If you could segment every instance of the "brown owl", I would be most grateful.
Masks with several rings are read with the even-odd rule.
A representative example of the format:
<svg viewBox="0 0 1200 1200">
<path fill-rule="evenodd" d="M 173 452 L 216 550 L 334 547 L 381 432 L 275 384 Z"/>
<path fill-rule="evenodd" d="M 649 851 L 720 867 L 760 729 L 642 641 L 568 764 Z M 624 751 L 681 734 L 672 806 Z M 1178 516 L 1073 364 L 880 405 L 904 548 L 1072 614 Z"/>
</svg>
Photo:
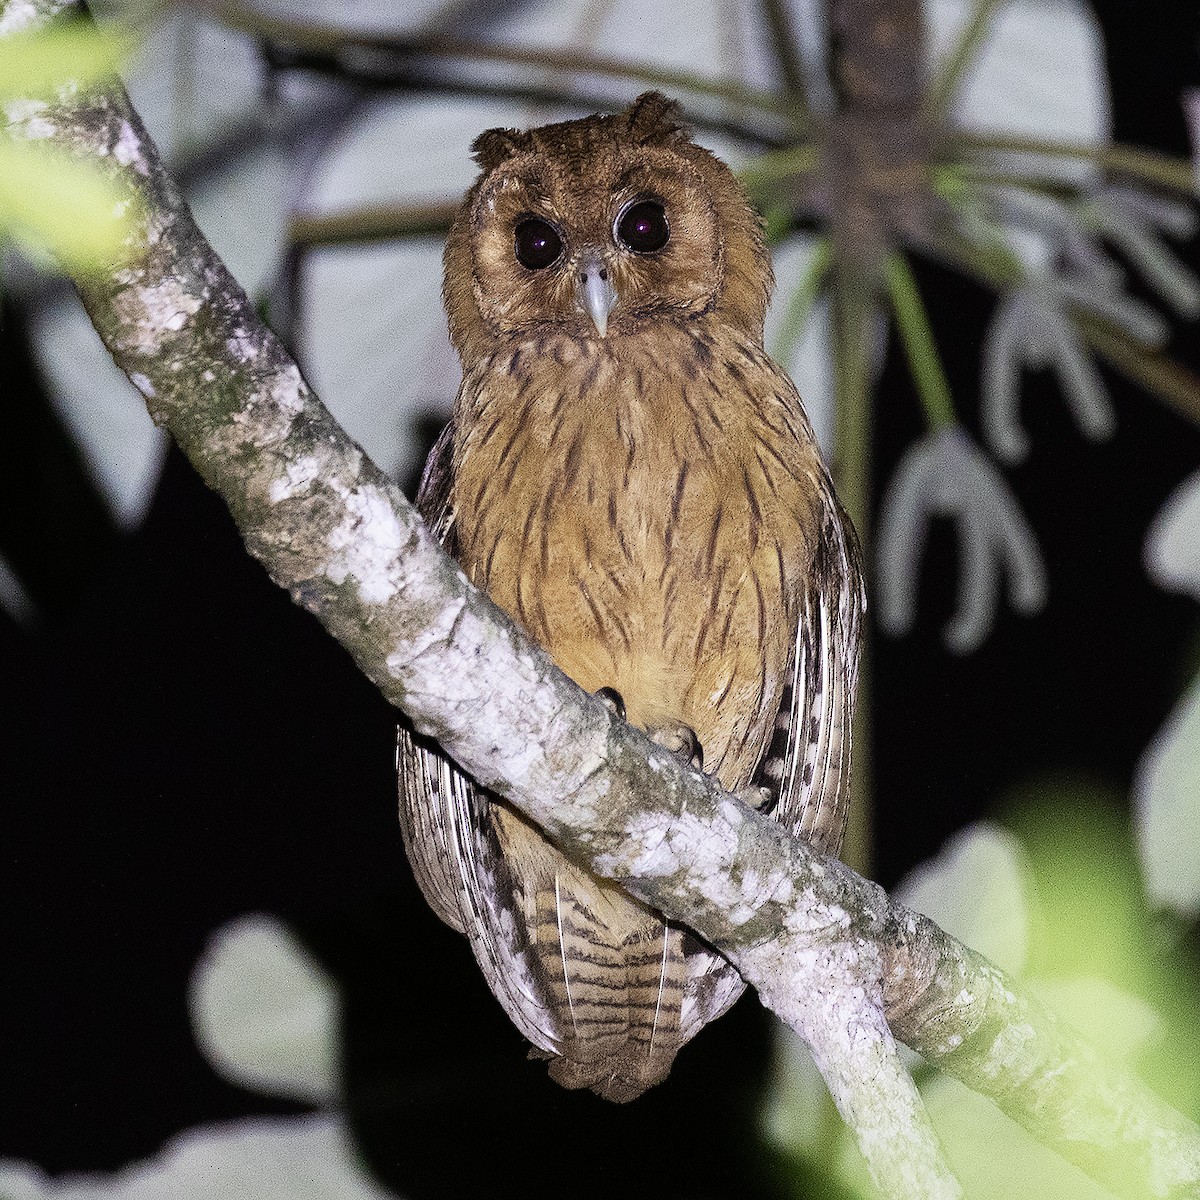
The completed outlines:
<svg viewBox="0 0 1200 1200">
<path fill-rule="evenodd" d="M 773 278 L 757 217 L 728 167 L 689 139 L 677 104 L 652 91 L 623 112 L 531 129 L 486 131 L 472 147 L 482 171 L 455 219 L 446 248 L 444 298 L 464 376 L 452 420 L 430 455 L 418 500 L 422 513 L 469 577 L 546 649 L 563 671 L 655 738 L 768 810 L 823 851 L 837 852 L 846 820 L 851 722 L 863 596 L 855 535 L 836 499 L 794 384 L 763 350 L 763 322 Z M 443 920 L 467 936 L 492 990 L 559 1083 L 625 1102 L 665 1077 L 680 1046 L 733 1002 L 745 986 L 731 965 L 697 938 L 567 859 L 517 812 L 473 783 L 431 742 L 400 732 L 400 808 L 407 851 L 426 898 Z"/>
</svg>

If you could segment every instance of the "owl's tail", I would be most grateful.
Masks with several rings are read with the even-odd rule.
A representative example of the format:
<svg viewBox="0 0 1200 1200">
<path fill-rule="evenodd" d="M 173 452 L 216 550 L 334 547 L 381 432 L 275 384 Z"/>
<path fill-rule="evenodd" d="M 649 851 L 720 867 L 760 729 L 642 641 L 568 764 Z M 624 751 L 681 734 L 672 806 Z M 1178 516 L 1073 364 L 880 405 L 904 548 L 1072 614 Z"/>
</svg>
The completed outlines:
<svg viewBox="0 0 1200 1200">
<path fill-rule="evenodd" d="M 662 921 L 612 887 L 588 878 L 586 888 L 575 891 L 574 871 L 555 873 L 554 886 L 537 894 L 535 946 L 546 984 L 559 1015 L 563 1034 L 557 1055 L 534 1052 L 550 1059 L 550 1076 L 565 1088 L 588 1088 L 614 1102 L 627 1102 L 666 1077 L 681 1043 L 680 1018 L 687 973 L 682 931 Z"/>
</svg>

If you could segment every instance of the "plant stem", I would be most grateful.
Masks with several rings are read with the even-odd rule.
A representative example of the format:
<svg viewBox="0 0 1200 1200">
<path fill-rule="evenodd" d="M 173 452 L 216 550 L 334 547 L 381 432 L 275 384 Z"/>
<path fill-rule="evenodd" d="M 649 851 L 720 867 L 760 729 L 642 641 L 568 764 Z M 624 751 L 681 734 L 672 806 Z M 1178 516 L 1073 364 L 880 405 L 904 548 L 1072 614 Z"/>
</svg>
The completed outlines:
<svg viewBox="0 0 1200 1200">
<path fill-rule="evenodd" d="M 943 120 L 954 99 L 963 74 L 972 63 L 981 43 L 1002 0 L 976 0 L 971 16 L 952 52 L 943 64 L 926 97 L 926 113 L 934 121 Z"/>
<path fill-rule="evenodd" d="M 886 259 L 884 272 L 893 312 L 911 374 L 923 406 L 930 431 L 937 431 L 956 422 L 949 386 L 919 289 L 903 254 L 893 251 Z"/>
<path fill-rule="evenodd" d="M 810 262 L 801 280 L 791 295 L 786 312 L 773 349 L 773 356 L 786 368 L 802 335 L 814 303 L 829 270 L 831 251 L 830 239 L 825 236 L 817 242 Z"/>
<path fill-rule="evenodd" d="M 807 126 L 809 117 L 803 66 L 798 51 L 798 42 L 790 11 L 784 0 L 761 0 L 761 10 L 771 36 L 772 47 L 774 51 L 786 93 L 794 109 L 799 129 Z"/>
<path fill-rule="evenodd" d="M 1188 160 L 1143 149 L 1119 144 L 1051 141 L 1036 139 L 972 133 L 956 135 L 948 146 L 950 157 L 973 152 L 1024 154 L 1054 159 L 1072 159 L 1094 163 L 1099 167 L 1193 196 L 1198 194 L 1195 174 L 1192 165 Z"/>
<path fill-rule="evenodd" d="M 459 207 L 456 202 L 440 204 L 383 206 L 352 208 L 330 213 L 297 214 L 292 217 L 289 226 L 289 240 L 293 245 L 312 246 L 384 241 L 398 238 L 424 236 L 444 237 Z"/>
<path fill-rule="evenodd" d="M 813 171 L 820 164 L 820 147 L 811 142 L 760 155 L 740 170 L 739 176 L 744 184 L 751 192 L 765 184 Z"/>
<path fill-rule="evenodd" d="M 1118 329 L 1088 313 L 1076 313 L 1075 318 L 1081 332 L 1090 346 L 1120 372 L 1139 386 L 1149 391 L 1196 425 L 1200 425 L 1200 376 L 1164 355 L 1139 345 Z"/>
</svg>

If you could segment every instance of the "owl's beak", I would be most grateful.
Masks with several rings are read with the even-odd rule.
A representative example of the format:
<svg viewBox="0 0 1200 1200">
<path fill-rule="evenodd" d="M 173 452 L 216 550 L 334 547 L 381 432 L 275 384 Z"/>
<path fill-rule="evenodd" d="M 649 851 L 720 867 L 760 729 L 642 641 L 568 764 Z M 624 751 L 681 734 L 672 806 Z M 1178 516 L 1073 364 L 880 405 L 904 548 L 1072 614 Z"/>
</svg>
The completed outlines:
<svg viewBox="0 0 1200 1200">
<path fill-rule="evenodd" d="M 619 297 L 610 280 L 608 267 L 601 258 L 588 256 L 578 265 L 577 301 L 581 310 L 590 315 L 601 338 L 606 336 L 608 318 Z"/>
</svg>

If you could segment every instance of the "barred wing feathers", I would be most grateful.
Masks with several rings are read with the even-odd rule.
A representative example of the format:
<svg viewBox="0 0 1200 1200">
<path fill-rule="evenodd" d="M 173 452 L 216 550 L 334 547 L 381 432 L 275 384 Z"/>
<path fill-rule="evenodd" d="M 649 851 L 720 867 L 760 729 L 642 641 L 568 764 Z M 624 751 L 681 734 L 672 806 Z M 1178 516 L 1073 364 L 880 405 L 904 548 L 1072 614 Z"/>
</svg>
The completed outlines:
<svg viewBox="0 0 1200 1200">
<path fill-rule="evenodd" d="M 552 1002 L 534 964 L 523 915 L 516 911 L 517 896 L 499 847 L 488 800 L 433 742 L 421 737 L 405 724 L 398 728 L 397 759 L 400 821 L 405 848 L 418 883 L 429 905 L 445 923 L 466 935 L 490 987 L 522 1034 L 543 1052 L 559 1053 L 563 1033 Z M 417 498 L 417 509 L 446 548 L 452 551 L 453 515 L 450 509 L 452 428 L 448 425 L 430 454 Z"/>
<path fill-rule="evenodd" d="M 783 696 L 771 744 L 755 779 L 772 793 L 774 815 L 790 831 L 805 838 L 821 853 L 838 854 L 845 833 L 850 795 L 851 734 L 865 600 L 859 546 L 851 524 L 828 486 L 821 528 L 809 581 L 802 602 L 788 685 Z"/>
</svg>

